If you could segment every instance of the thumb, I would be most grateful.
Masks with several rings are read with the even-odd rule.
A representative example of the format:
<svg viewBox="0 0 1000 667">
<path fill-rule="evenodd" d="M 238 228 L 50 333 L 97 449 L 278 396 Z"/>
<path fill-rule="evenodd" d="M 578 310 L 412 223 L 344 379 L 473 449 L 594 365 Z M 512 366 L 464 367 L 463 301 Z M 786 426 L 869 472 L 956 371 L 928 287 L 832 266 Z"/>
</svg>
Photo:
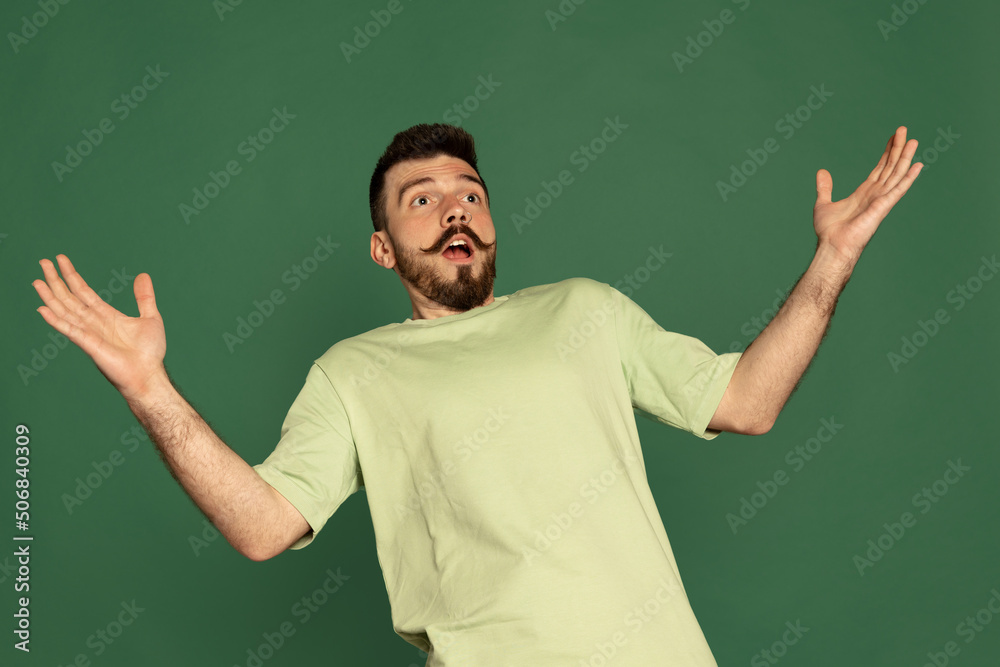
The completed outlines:
<svg viewBox="0 0 1000 667">
<path fill-rule="evenodd" d="M 832 176 L 828 170 L 824 169 L 820 169 L 817 173 L 816 178 L 817 195 L 816 206 L 832 203 Z"/>
<path fill-rule="evenodd" d="M 155 301 L 155 296 L 151 278 L 148 273 L 141 273 L 134 279 L 134 292 L 139 309 L 140 317 L 160 317 Z"/>
</svg>

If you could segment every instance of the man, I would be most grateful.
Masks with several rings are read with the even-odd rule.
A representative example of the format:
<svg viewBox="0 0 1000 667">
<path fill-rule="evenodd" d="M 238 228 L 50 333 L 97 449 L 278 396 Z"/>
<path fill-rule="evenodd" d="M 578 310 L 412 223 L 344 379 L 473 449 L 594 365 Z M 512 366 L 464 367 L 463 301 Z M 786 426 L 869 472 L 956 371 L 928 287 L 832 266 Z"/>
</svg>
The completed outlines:
<svg viewBox="0 0 1000 667">
<path fill-rule="evenodd" d="M 251 467 L 221 441 L 172 385 L 163 364 L 166 341 L 149 274 L 137 275 L 134 288 L 141 316 L 127 318 L 97 297 L 62 254 L 58 257 L 68 288 L 47 259 L 40 262 L 47 280 L 33 283 L 46 305 L 38 309 L 46 321 L 84 350 L 122 394 L 157 446 L 174 476 L 236 550 L 256 561 L 308 545 L 344 500 L 365 486 L 396 633 L 429 654 L 427 665 L 590 665 L 595 664 L 712 666 L 716 663 L 692 611 L 645 474 L 633 411 L 710 440 L 723 431 L 755 435 L 768 432 L 814 355 L 854 266 L 882 219 L 912 184 L 923 165 L 909 166 L 918 144 L 899 127 L 869 177 L 849 198 L 832 203 L 832 176 L 818 171 L 814 226 L 818 239 L 815 257 L 776 316 L 744 352 L 717 355 L 697 339 L 664 330 L 633 302 L 606 284 L 578 277 L 493 297 L 497 237 L 471 137 L 458 127 L 420 124 L 398 134 L 377 163 L 370 190 L 372 261 L 397 272 L 412 302 L 412 317 L 338 342 L 312 364 L 282 426 L 280 442 L 263 463 Z"/>
</svg>

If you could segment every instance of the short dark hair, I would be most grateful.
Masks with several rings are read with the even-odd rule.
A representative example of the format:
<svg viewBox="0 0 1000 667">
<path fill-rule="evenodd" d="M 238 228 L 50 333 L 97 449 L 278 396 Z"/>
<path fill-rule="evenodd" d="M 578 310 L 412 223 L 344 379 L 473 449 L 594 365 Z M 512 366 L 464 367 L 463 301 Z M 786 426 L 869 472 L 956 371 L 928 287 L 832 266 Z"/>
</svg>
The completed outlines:
<svg viewBox="0 0 1000 667">
<path fill-rule="evenodd" d="M 479 174 L 474 138 L 462 128 L 442 123 L 417 124 L 402 132 L 397 133 L 378 161 L 371 179 L 369 197 L 371 215 L 375 231 L 384 231 L 388 225 L 387 206 L 388 195 L 385 190 L 385 174 L 394 165 L 405 160 L 431 158 L 444 154 L 464 160 Z M 488 206 L 489 196 L 485 181 L 480 174 Z"/>
</svg>

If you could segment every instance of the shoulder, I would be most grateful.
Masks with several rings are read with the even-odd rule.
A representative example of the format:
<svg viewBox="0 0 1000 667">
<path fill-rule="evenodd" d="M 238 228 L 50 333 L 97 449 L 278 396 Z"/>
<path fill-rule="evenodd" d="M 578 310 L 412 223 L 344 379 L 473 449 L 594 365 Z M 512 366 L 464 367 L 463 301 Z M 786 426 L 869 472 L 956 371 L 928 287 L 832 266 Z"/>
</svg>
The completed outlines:
<svg viewBox="0 0 1000 667">
<path fill-rule="evenodd" d="M 568 322 L 570 325 L 583 319 L 604 321 L 608 317 L 614 318 L 617 307 L 615 289 L 606 283 L 584 277 L 574 277 L 557 282 L 521 290 L 514 295 L 525 295 L 523 303 L 532 313 L 555 326 L 562 326 Z"/>
<path fill-rule="evenodd" d="M 381 351 L 395 348 L 397 350 L 408 342 L 409 336 L 408 330 L 397 323 L 391 323 L 338 341 L 330 347 L 319 357 L 314 360 L 316 364 L 325 369 L 335 369 L 360 360 L 367 361 L 373 355 Z"/>
</svg>

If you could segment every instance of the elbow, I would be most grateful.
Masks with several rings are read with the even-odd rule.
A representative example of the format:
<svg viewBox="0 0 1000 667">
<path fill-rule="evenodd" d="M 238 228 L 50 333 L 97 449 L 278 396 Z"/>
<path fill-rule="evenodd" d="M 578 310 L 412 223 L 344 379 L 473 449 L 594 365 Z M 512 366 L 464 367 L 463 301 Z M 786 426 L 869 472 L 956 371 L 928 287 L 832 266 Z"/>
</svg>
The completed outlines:
<svg viewBox="0 0 1000 667">
<path fill-rule="evenodd" d="M 280 553 L 280 552 L 272 550 L 254 549 L 243 549 L 238 551 L 243 555 L 252 561 L 257 562 L 262 562 L 272 558 Z"/>
<path fill-rule="evenodd" d="M 751 424 L 744 429 L 743 433 L 747 435 L 758 436 L 768 433 L 773 427 L 775 420 L 772 419 L 768 420 L 760 420 Z"/>
<path fill-rule="evenodd" d="M 237 552 L 254 562 L 262 562 L 271 559 L 283 551 L 283 549 L 276 549 L 273 545 L 269 545 L 261 543 L 244 543 L 246 544 L 232 545 Z"/>
<path fill-rule="evenodd" d="M 239 552 L 250 560 L 256 562 L 262 562 L 270 559 L 273 556 L 265 552 L 252 550 L 240 550 Z"/>
</svg>

